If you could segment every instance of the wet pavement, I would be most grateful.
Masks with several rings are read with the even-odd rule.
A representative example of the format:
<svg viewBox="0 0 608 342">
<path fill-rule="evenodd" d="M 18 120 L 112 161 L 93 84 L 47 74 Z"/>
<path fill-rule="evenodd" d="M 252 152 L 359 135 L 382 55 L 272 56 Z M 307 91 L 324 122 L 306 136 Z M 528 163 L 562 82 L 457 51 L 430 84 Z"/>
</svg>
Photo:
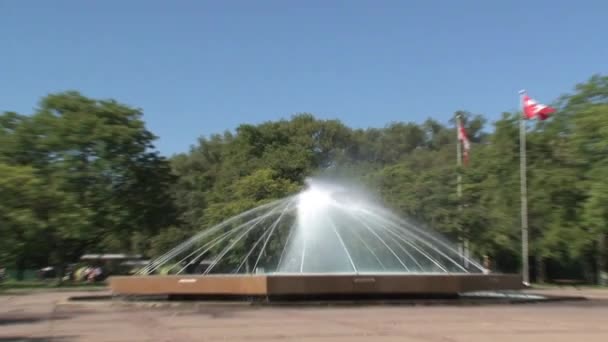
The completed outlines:
<svg viewBox="0 0 608 342">
<path fill-rule="evenodd" d="M 159 306 L 149 303 L 125 303 L 121 301 L 67 301 L 68 296 L 108 295 L 103 292 L 34 292 L 27 294 L 0 294 L 0 341 L 250 341 L 398 341 L 402 342 L 415 341 L 490 341 L 494 342 L 511 341 L 557 342 L 562 341 L 608 342 L 608 290 L 590 289 L 552 289 L 534 292 L 545 294 L 564 296 L 587 296 L 587 301 L 565 301 L 529 304 L 452 305 L 356 306 L 310 306 L 296 307 L 251 306 L 239 304 L 227 305 L 165 303 Z"/>
</svg>

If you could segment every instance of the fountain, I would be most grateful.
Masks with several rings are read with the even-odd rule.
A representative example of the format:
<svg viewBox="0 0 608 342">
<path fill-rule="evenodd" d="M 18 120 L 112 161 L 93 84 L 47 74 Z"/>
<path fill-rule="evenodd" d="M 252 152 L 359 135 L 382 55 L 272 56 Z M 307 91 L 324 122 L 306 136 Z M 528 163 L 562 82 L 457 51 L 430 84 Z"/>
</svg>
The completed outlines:
<svg viewBox="0 0 608 342">
<path fill-rule="evenodd" d="M 299 194 L 268 203 L 235 216 L 217 225 L 204 230 L 154 260 L 135 276 L 110 278 L 110 286 L 115 294 L 141 294 L 228 296 L 244 296 L 265 298 L 339 296 L 453 295 L 463 292 L 522 288 L 521 279 L 518 275 L 490 274 L 478 262 L 463 255 L 447 240 L 435 232 L 420 227 L 394 214 L 375 201 L 365 192 L 329 181 L 309 180 L 306 189 Z"/>
</svg>

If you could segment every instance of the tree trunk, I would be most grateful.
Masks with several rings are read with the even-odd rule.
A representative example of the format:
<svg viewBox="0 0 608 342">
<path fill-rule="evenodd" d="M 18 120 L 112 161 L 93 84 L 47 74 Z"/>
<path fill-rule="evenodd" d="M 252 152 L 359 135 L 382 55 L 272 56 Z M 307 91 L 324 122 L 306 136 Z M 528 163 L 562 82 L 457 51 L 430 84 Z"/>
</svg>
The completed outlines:
<svg viewBox="0 0 608 342">
<path fill-rule="evenodd" d="M 56 265 L 57 270 L 56 271 L 57 282 L 59 285 L 63 284 L 63 279 L 65 275 L 66 263 L 67 262 L 61 261 Z"/>
<path fill-rule="evenodd" d="M 585 281 L 592 284 L 595 278 L 593 258 L 591 261 L 590 258 L 587 254 L 585 257 L 584 255 L 581 261 L 583 270 L 583 276 Z"/>
<path fill-rule="evenodd" d="M 545 265 L 544 258 L 541 256 L 537 256 L 536 259 L 536 282 L 539 283 L 544 283 L 545 281 Z"/>
<path fill-rule="evenodd" d="M 19 256 L 16 262 L 16 278 L 18 281 L 22 281 L 24 278 L 25 265 L 25 261 L 23 257 Z"/>
<path fill-rule="evenodd" d="M 598 239 L 597 263 L 597 285 L 606 285 L 604 280 L 602 276 L 606 271 L 606 234 L 600 233 Z"/>
</svg>

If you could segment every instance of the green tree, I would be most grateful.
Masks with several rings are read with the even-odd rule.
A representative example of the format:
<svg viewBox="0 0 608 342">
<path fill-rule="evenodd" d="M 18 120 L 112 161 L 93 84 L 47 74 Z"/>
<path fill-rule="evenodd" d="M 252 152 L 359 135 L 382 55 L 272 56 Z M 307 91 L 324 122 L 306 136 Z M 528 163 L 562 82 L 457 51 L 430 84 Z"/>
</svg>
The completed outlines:
<svg viewBox="0 0 608 342">
<path fill-rule="evenodd" d="M 141 111 L 118 103 L 112 100 L 96 100 L 85 97 L 75 91 L 46 96 L 41 102 L 38 110 L 31 116 L 21 116 L 14 113 L 6 113 L 0 117 L 0 138 L 4 143 L 0 152 L 0 159 L 10 167 L 23 169 L 5 169 L 7 173 L 22 173 L 33 179 L 29 184 L 37 184 L 36 196 L 31 196 L 21 201 L 21 207 L 32 213 L 31 217 L 35 218 L 40 233 L 36 235 L 47 248 L 33 248 L 45 254 L 39 264 L 53 263 L 60 266 L 76 258 L 86 250 L 130 250 L 135 231 L 151 235 L 176 221 L 170 191 L 173 181 L 168 162 L 152 150 L 154 135 L 145 129 Z M 2 192 L 2 202 L 11 202 L 7 192 Z M 20 234 L 15 239 L 26 239 L 27 234 Z M 17 232 L 26 231 L 24 223 Z"/>
</svg>

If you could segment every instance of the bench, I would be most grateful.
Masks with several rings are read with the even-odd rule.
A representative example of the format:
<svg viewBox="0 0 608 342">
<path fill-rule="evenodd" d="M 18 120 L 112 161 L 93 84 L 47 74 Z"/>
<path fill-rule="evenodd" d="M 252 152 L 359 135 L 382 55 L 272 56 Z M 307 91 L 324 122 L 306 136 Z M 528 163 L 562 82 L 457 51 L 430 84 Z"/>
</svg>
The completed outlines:
<svg viewBox="0 0 608 342">
<path fill-rule="evenodd" d="M 582 285 L 586 284 L 586 281 L 581 279 L 553 279 L 552 282 L 557 285 L 562 286 L 572 286 L 576 288 L 580 285 Z"/>
</svg>

